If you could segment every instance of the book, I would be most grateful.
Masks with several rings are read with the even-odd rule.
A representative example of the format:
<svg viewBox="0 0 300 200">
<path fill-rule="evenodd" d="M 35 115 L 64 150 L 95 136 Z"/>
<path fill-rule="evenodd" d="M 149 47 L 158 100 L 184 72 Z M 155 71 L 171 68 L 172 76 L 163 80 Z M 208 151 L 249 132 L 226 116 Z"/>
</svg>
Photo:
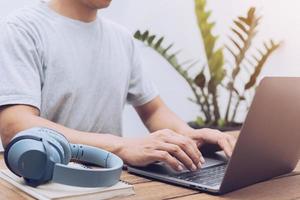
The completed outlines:
<svg viewBox="0 0 300 200">
<path fill-rule="evenodd" d="M 4 152 L 4 148 L 3 147 L 1 139 L 0 141 L 0 153 Z"/>
<path fill-rule="evenodd" d="M 17 176 L 7 169 L 0 171 L 0 178 L 1 178 L 33 197 L 37 199 L 44 200 L 53 200 L 57 199 L 66 200 L 72 199 L 73 200 L 85 199 L 86 200 L 101 200 L 108 199 L 116 197 L 122 197 L 132 195 L 134 194 L 133 186 L 127 183 L 120 181 L 116 184 L 110 187 L 105 187 L 91 188 L 71 186 L 52 182 L 38 186 L 36 188 L 26 185 L 23 178 Z"/>
</svg>

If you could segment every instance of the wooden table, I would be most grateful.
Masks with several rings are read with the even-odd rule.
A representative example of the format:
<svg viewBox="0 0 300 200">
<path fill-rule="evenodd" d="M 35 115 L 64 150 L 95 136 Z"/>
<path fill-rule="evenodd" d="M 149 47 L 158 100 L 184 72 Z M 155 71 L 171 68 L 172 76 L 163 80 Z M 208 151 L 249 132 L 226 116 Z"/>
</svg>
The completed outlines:
<svg viewBox="0 0 300 200">
<path fill-rule="evenodd" d="M 253 185 L 237 191 L 221 196 L 215 196 L 199 192 L 199 191 L 189 189 L 160 182 L 144 178 L 130 174 L 124 170 L 121 179 L 129 183 L 134 185 L 135 195 L 123 198 L 120 199 L 125 200 L 158 200 L 163 199 L 186 200 L 199 200 L 234 199 L 241 199 L 245 200 L 262 199 L 268 199 L 272 200 L 277 199 L 283 200 L 287 199 L 292 200 L 300 199 L 300 172 L 300 162 L 295 170 L 296 171 L 290 175 L 292 176 L 276 179 Z M 22 200 L 31 199 L 33 198 L 3 180 L 0 180 L 0 199 L 2 200 L 6 199 L 13 200 Z M 6 168 L 3 159 L 3 153 L 0 156 L 0 168 L 2 169 Z"/>
</svg>

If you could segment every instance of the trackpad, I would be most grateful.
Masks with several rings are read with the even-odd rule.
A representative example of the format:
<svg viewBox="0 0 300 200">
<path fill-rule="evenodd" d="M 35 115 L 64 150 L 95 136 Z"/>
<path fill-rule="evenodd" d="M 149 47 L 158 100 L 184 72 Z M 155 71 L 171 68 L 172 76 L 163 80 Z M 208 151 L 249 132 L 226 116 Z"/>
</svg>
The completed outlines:
<svg viewBox="0 0 300 200">
<path fill-rule="evenodd" d="M 223 160 L 215 158 L 211 158 L 205 157 L 205 162 L 203 166 L 201 167 L 204 168 L 205 168 L 213 166 L 222 164 L 227 162 L 225 159 Z"/>
<path fill-rule="evenodd" d="M 205 162 L 203 166 L 202 164 L 202 169 L 203 169 L 214 166 L 224 164 L 228 162 L 228 159 L 224 156 L 219 154 L 215 154 L 209 157 L 203 157 L 205 158 Z M 190 171 L 186 169 L 185 169 L 184 171 Z M 175 172 L 174 169 L 173 172 Z M 178 173 L 177 171 L 176 173 Z M 181 171 L 180 173 L 182 173 Z"/>
</svg>

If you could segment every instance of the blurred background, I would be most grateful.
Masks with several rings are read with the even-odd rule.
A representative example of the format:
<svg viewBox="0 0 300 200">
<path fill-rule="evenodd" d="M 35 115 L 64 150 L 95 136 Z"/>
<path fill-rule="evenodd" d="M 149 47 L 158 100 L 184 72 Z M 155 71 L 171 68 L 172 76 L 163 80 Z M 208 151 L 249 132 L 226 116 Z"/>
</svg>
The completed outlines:
<svg viewBox="0 0 300 200">
<path fill-rule="evenodd" d="M 300 2 L 293 0 L 252 0 L 244 1 L 228 0 L 224 1 L 216 0 L 209 0 L 207 6 L 212 12 L 211 19 L 217 23 L 213 31 L 220 36 L 218 43 L 226 43 L 230 34 L 230 28 L 233 24 L 232 20 L 241 15 L 245 15 L 250 7 L 255 6 L 257 9 L 257 14 L 263 17 L 259 26 L 259 32 L 254 45 L 260 46 L 263 40 L 272 38 L 276 41 L 282 41 L 280 48 L 271 55 L 262 71 L 260 79 L 264 76 L 300 76 L 300 60 L 299 56 L 300 44 L 300 16 L 299 12 L 300 8 Z M 133 34 L 138 30 L 144 31 L 146 30 L 165 37 L 166 43 L 174 43 L 174 49 L 182 50 L 178 57 L 179 60 L 195 59 L 204 62 L 206 58 L 194 11 L 194 0 L 113 0 L 111 6 L 105 10 L 101 10 L 99 14 L 116 22 L 124 26 Z M 194 120 L 199 114 L 199 108 L 187 99 L 193 96 L 191 90 L 181 76 L 160 56 L 154 51 L 141 43 L 140 46 L 146 71 L 156 84 L 161 96 L 171 109 L 186 121 Z M 124 116 L 124 135 L 128 137 L 141 136 L 148 133 L 132 108 L 126 105 Z M 18 8 L 36 3 L 39 0 L 15 0 L 3 1 L 0 1 L 0 18 L 2 18 Z M 240 110 L 237 117 L 242 120 L 247 111 L 246 108 Z M 225 109 L 221 106 L 221 113 Z M 220 100 L 222 105 L 222 97 Z"/>
</svg>

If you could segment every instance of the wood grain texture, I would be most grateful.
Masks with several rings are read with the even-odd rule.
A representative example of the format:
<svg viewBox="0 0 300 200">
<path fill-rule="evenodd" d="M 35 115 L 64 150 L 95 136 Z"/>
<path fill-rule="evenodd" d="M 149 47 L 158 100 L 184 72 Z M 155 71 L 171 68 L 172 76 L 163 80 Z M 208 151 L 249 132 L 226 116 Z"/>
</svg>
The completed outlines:
<svg viewBox="0 0 300 200">
<path fill-rule="evenodd" d="M 151 181 L 151 182 L 135 184 L 134 188 L 136 195 L 123 198 L 121 199 L 124 200 L 139 200 L 144 199 L 142 200 L 168 199 L 172 199 L 178 197 L 195 194 L 199 193 L 199 191 L 197 191 L 181 187 L 163 183 L 155 181 Z"/>
<path fill-rule="evenodd" d="M 143 183 L 149 182 L 152 180 L 138 176 L 131 174 L 126 171 L 123 171 L 121 176 L 121 180 L 130 184 L 134 184 Z"/>
<path fill-rule="evenodd" d="M 238 190 L 221 196 L 216 196 L 205 194 L 195 194 L 174 199 L 178 200 L 232 200 L 236 200 L 240 199 L 247 200 L 261 199 L 268 200 L 293 200 L 300 199 L 300 175 L 276 179 L 260 183 Z"/>
</svg>

